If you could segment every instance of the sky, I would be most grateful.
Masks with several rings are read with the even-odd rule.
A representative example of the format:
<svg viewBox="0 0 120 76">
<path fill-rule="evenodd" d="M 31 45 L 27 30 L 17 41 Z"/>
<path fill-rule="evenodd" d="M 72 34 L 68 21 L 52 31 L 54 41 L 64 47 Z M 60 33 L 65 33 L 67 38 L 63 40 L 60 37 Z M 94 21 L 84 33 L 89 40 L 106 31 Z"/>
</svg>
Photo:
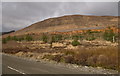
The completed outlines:
<svg viewBox="0 0 120 76">
<path fill-rule="evenodd" d="M 53 17 L 57 17 L 67 15 L 73 15 L 77 14 L 82 15 L 91 15 L 104 16 L 108 15 L 106 16 L 118 16 L 118 3 L 116 2 L 2 2 L 2 30 L 3 32 L 13 30 L 18 30 L 28 26 L 39 21 Z M 1 22 L 1 18 L 0 20 Z M 0 4 L 1 5 L 1 2 Z M 1 10 L 1 7 L 0 8 Z"/>
</svg>

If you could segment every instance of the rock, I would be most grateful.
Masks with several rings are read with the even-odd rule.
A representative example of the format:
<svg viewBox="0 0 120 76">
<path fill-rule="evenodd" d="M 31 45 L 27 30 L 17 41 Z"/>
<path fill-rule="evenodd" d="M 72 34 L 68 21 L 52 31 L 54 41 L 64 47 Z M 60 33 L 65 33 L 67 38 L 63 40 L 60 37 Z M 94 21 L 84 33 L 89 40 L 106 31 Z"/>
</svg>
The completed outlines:
<svg viewBox="0 0 120 76">
<path fill-rule="evenodd" d="M 71 45 L 69 45 L 64 49 L 78 49 L 78 46 L 74 46 L 70 44 Z"/>
<path fill-rule="evenodd" d="M 19 52 L 15 54 L 17 55 L 15 56 L 21 56 L 25 53 L 21 52 Z"/>
<path fill-rule="evenodd" d="M 32 57 L 33 55 L 33 53 L 29 52 L 26 54 L 26 57 Z"/>
<path fill-rule="evenodd" d="M 56 55 L 63 55 L 63 53 L 58 53 L 60 52 L 56 53 L 52 53 L 51 55 L 55 56 Z"/>
<path fill-rule="evenodd" d="M 49 48 L 50 46 L 50 44 L 46 44 L 48 43 L 44 44 L 39 44 L 39 47 L 44 48 Z"/>
<path fill-rule="evenodd" d="M 116 43 L 112 43 L 114 44 L 111 44 L 111 46 L 118 46 L 120 44 Z"/>
<path fill-rule="evenodd" d="M 66 40 L 68 39 L 64 40 L 64 41 L 66 44 L 70 44 L 73 40 Z"/>
<path fill-rule="evenodd" d="M 66 46 L 66 44 L 60 43 L 52 43 L 52 48 L 65 48 Z"/>
</svg>

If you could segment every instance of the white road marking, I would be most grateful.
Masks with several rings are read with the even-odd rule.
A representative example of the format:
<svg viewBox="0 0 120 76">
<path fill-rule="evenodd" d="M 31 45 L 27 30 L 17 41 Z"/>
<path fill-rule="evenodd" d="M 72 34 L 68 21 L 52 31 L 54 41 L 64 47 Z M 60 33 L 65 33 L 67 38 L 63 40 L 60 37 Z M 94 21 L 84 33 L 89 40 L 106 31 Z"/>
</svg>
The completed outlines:
<svg viewBox="0 0 120 76">
<path fill-rule="evenodd" d="M 8 68 L 17 72 L 21 74 L 26 74 L 16 69 L 9 66 L 8 67 Z"/>
</svg>

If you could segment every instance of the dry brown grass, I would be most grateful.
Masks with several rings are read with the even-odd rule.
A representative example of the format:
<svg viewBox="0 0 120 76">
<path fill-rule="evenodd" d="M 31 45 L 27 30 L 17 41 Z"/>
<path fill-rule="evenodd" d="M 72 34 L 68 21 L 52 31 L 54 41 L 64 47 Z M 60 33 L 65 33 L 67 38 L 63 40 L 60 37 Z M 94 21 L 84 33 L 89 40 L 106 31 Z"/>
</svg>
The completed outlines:
<svg viewBox="0 0 120 76">
<path fill-rule="evenodd" d="M 115 47 L 108 47 L 104 48 L 99 48 L 95 49 L 83 50 L 76 50 L 80 52 L 74 56 L 75 58 L 75 60 L 79 61 L 77 63 L 82 65 L 97 66 L 103 67 L 106 68 L 114 69 L 118 69 L 118 49 Z"/>
<path fill-rule="evenodd" d="M 114 69 L 118 70 L 118 51 L 117 47 L 106 47 L 104 48 L 99 48 L 91 49 L 87 50 L 89 49 L 79 50 L 65 50 L 61 52 L 65 55 L 60 56 L 58 55 L 57 55 L 52 58 L 52 60 L 54 60 L 58 62 L 62 62 L 76 64 L 86 66 L 101 67 L 110 69 Z"/>
</svg>

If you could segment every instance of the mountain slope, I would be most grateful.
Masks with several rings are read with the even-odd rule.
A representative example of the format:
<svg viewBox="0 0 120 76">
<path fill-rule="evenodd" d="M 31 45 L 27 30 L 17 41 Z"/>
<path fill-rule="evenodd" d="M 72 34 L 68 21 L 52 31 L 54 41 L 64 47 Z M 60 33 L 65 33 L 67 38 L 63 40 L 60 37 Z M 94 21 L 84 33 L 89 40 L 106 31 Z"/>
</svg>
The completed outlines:
<svg viewBox="0 0 120 76">
<path fill-rule="evenodd" d="M 30 33 L 38 33 L 38 34 L 42 32 L 48 32 L 61 30 L 65 30 L 79 28 L 92 27 L 96 27 L 100 26 L 104 27 L 109 26 L 117 26 L 118 24 L 118 17 L 112 16 L 93 16 L 77 15 L 67 15 L 69 16 L 64 16 L 60 17 L 47 19 L 43 21 L 38 22 L 33 24 L 32 25 L 18 31 L 15 31 L 17 32 L 10 34 L 13 35 L 18 35 L 16 34 L 20 35 Z"/>
</svg>

